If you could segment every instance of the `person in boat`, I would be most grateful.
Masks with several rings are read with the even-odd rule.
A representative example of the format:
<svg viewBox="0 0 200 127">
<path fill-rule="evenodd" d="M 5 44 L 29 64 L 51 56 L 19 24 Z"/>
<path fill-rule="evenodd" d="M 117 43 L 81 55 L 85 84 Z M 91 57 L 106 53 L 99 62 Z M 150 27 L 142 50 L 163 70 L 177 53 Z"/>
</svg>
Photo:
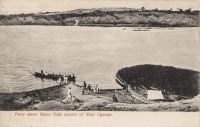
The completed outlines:
<svg viewBox="0 0 200 127">
<path fill-rule="evenodd" d="M 44 70 L 41 70 L 41 74 L 44 75 L 46 74 L 42 71 Z"/>
<path fill-rule="evenodd" d="M 47 74 L 49 73 L 45 72 L 45 76 L 49 75 Z"/>
<path fill-rule="evenodd" d="M 74 85 L 75 83 L 75 78 L 76 78 L 74 74 L 71 76 L 71 79 L 73 83 Z"/>
<path fill-rule="evenodd" d="M 74 85 L 75 81 L 75 77 L 74 74 L 72 74 L 71 79 Z"/>
<path fill-rule="evenodd" d="M 75 78 L 77 78 L 73 75 L 75 74 L 71 75 L 69 75 L 67 80 L 69 81 L 67 82 L 73 82 L 74 85 L 75 83 Z"/>
</svg>

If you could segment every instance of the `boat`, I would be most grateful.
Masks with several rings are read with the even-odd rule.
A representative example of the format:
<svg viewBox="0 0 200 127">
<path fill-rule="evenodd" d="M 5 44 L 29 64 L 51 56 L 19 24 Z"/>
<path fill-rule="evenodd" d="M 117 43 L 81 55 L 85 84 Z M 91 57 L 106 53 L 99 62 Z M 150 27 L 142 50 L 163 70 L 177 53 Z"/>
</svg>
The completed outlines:
<svg viewBox="0 0 200 127">
<path fill-rule="evenodd" d="M 29 71 L 30 73 L 36 77 L 49 79 L 56 80 L 57 80 L 62 76 L 58 75 L 52 74 L 45 75 L 44 73 L 36 72 L 32 73 L 34 72 Z"/>
<path fill-rule="evenodd" d="M 41 79 L 46 78 L 47 79 L 58 80 L 60 77 L 62 82 L 62 78 L 63 76 L 62 75 L 54 74 L 47 74 L 47 75 L 44 73 L 38 72 L 34 72 L 34 73 L 29 70 L 30 73 L 36 77 L 43 78 Z M 72 77 L 71 75 L 64 76 L 67 77 L 67 82 L 71 82 L 75 83 L 76 79 L 75 75 L 73 73 Z"/>
<path fill-rule="evenodd" d="M 70 75 L 64 77 L 67 77 L 67 82 L 71 82 L 75 83 L 76 82 L 76 78 L 74 74 L 72 76 Z"/>
</svg>

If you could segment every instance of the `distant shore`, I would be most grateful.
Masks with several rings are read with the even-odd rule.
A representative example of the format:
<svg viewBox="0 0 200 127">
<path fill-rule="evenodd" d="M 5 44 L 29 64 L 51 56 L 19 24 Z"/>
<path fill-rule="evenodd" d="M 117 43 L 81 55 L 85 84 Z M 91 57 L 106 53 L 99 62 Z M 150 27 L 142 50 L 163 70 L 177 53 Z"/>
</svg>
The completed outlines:
<svg viewBox="0 0 200 127">
<path fill-rule="evenodd" d="M 50 12 L 40 13 L 22 14 L 0 15 L 0 26 L 3 25 L 35 25 L 70 26 L 90 26 L 113 27 L 199 27 L 199 10 L 195 10 L 193 11 L 190 9 L 184 11 L 180 9 L 176 11 L 168 10 L 157 10 L 159 9 L 151 10 L 147 10 L 143 8 L 142 9 L 126 8 L 112 8 L 114 9 L 106 8 L 100 8 L 96 9 L 80 9 L 64 12 Z"/>
</svg>

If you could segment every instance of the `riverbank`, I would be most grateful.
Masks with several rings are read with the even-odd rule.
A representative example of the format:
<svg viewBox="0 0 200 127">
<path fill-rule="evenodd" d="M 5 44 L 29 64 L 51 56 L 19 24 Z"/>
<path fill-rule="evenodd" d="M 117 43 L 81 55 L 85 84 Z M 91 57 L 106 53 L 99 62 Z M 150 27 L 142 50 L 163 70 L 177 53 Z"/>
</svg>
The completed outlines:
<svg viewBox="0 0 200 127">
<path fill-rule="evenodd" d="M 129 96 L 131 95 L 126 94 L 125 90 L 121 89 L 116 90 L 112 89 L 107 89 L 101 90 L 99 94 L 92 93 L 92 95 L 82 95 L 82 88 L 78 85 L 74 85 L 71 84 L 67 85 L 60 85 L 51 87 L 44 89 L 35 90 L 27 92 L 13 93 L 6 93 L 0 94 L 0 110 L 77 110 L 78 107 L 80 111 L 81 110 L 83 109 L 81 107 L 87 106 L 89 104 L 97 104 L 108 103 L 112 102 L 112 96 L 115 92 L 116 93 L 120 96 L 117 97 L 119 102 L 124 103 L 140 103 L 140 102 Z M 67 96 L 67 93 L 69 88 L 71 88 L 72 95 L 76 98 L 73 105 L 71 100 L 66 100 Z M 127 96 L 126 100 L 125 96 Z"/>
<path fill-rule="evenodd" d="M 55 86 L 44 89 L 30 91 L 28 92 L 14 93 L 0 94 L 0 110 L 18 110 L 31 111 L 35 110 L 50 111 L 62 111 L 66 110 L 75 111 L 199 111 L 199 104 L 200 96 L 196 96 L 195 98 L 188 100 L 183 100 L 175 102 L 158 102 L 151 104 L 144 104 L 136 99 L 130 96 L 130 93 L 127 93 L 125 90 L 121 89 L 116 90 L 112 89 L 108 90 L 101 90 L 99 94 L 86 95 L 82 95 L 82 90 L 79 85 L 75 85 L 69 84 L 71 85 Z M 67 100 L 67 92 L 69 88 L 71 88 L 72 96 L 76 96 L 72 104 L 72 100 Z M 112 96 L 115 92 L 118 102 L 113 102 Z"/>
<path fill-rule="evenodd" d="M 199 11 L 198 10 L 194 11 L 189 10 L 185 11 L 160 10 L 145 10 L 130 8 L 95 8 L 93 9 L 80 9 L 62 12 L 50 12 L 25 14 L 7 15 L 0 15 L 0 25 L 45 25 L 68 26 L 92 26 L 115 27 L 137 27 L 141 26 L 156 27 L 198 27 L 199 25 L 198 19 L 199 15 Z"/>
</svg>

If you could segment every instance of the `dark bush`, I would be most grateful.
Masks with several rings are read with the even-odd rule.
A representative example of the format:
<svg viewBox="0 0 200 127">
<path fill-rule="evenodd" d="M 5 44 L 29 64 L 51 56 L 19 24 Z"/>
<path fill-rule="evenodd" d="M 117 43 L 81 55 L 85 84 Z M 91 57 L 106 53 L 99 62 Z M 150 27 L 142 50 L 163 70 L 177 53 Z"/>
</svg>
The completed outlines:
<svg viewBox="0 0 200 127">
<path fill-rule="evenodd" d="M 179 95 L 190 97 L 192 97 L 198 94 L 199 94 L 199 80 L 200 74 L 199 72 L 185 69 L 181 69 L 168 66 L 154 65 L 137 65 L 139 66 L 135 66 L 123 68 L 118 71 L 116 75 L 120 77 L 123 81 L 133 86 L 137 86 L 142 85 L 149 89 L 151 88 L 149 87 L 155 87 L 161 90 L 169 91 L 170 92 L 174 94 Z"/>
</svg>

